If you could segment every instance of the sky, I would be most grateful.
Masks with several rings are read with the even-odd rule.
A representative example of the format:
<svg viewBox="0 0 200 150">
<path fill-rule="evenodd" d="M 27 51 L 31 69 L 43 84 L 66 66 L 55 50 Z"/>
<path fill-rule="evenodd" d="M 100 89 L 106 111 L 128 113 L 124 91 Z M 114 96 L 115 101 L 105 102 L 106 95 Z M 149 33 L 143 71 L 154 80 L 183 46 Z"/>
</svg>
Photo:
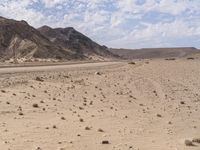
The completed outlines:
<svg viewBox="0 0 200 150">
<path fill-rule="evenodd" d="M 200 0 L 0 0 L 0 16 L 18 20 L 24 20 L 36 28 L 45 25 L 53 27 L 73 27 L 77 30 L 88 36 L 95 41 L 101 44 L 109 47 L 122 48 L 134 48 L 157 47 L 195 47 L 200 48 Z"/>
</svg>

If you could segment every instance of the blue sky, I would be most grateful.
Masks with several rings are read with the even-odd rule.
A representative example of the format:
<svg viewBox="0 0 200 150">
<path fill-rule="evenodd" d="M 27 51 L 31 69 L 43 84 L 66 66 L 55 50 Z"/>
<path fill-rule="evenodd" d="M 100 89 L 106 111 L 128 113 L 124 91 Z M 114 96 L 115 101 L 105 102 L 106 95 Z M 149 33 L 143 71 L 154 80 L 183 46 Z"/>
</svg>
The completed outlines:
<svg viewBox="0 0 200 150">
<path fill-rule="evenodd" d="M 99 43 L 110 47 L 125 48 L 161 47 L 173 47 L 192 46 L 200 48 L 200 0 L 0 0 L 0 15 L 9 18 L 20 20 L 26 20 L 31 25 L 37 28 L 43 25 L 48 25 L 52 27 L 67 27 L 71 26 L 88 36 Z"/>
</svg>

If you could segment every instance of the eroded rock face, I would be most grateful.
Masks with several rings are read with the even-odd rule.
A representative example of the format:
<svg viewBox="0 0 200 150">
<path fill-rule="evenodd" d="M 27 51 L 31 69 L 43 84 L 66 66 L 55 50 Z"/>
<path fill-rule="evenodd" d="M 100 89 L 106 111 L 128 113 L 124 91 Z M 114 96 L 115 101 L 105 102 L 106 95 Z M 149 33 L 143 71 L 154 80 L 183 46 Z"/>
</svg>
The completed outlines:
<svg viewBox="0 0 200 150">
<path fill-rule="evenodd" d="M 57 46 L 51 42 L 38 31 L 29 25 L 24 21 L 17 21 L 9 19 L 3 18 L 1 16 L 0 21 L 0 55 L 1 59 L 19 58 L 23 57 L 28 58 L 36 57 L 37 58 L 59 58 L 70 59 L 72 56 L 67 52 L 63 50 L 58 46 Z"/>
<path fill-rule="evenodd" d="M 47 26 L 44 26 L 38 29 L 38 31 L 39 31 L 52 42 L 57 45 L 61 46 L 62 48 L 67 49 L 76 54 L 81 54 L 87 57 L 94 55 L 105 57 L 116 57 L 116 55 L 114 55 L 110 52 L 106 46 L 102 46 L 93 41 L 89 38 L 81 33 L 77 31 L 72 27 L 64 28 L 56 28 L 54 29 Z"/>
</svg>

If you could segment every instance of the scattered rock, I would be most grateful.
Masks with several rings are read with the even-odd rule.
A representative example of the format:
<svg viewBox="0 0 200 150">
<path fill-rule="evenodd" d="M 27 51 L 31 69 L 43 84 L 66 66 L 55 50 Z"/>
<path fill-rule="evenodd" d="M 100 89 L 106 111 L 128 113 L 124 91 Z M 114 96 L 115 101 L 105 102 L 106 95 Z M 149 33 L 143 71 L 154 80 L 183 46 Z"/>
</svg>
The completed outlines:
<svg viewBox="0 0 200 150">
<path fill-rule="evenodd" d="M 173 123 L 170 121 L 167 123 L 171 125 Z"/>
<path fill-rule="evenodd" d="M 191 142 L 193 141 L 187 140 L 185 140 L 185 145 L 188 146 L 193 146 L 195 145 Z"/>
<path fill-rule="evenodd" d="M 37 147 L 36 150 L 43 150 L 39 147 Z"/>
<path fill-rule="evenodd" d="M 38 108 L 39 106 L 39 105 L 35 103 L 32 105 L 34 108 Z"/>
<path fill-rule="evenodd" d="M 123 117 L 127 119 L 129 117 L 127 116 Z"/>
<path fill-rule="evenodd" d="M 85 130 L 91 130 L 91 128 L 89 127 L 85 127 Z"/>
<path fill-rule="evenodd" d="M 183 101 L 181 101 L 180 104 L 182 104 L 182 105 L 186 103 Z"/>
<path fill-rule="evenodd" d="M 45 81 L 40 77 L 36 77 L 36 79 L 34 80 L 41 82 Z"/>
<path fill-rule="evenodd" d="M 102 144 L 110 144 L 108 140 L 104 140 L 103 142 L 102 140 Z"/>
<path fill-rule="evenodd" d="M 161 114 L 157 114 L 157 117 L 162 117 L 162 115 Z"/>
<path fill-rule="evenodd" d="M 20 111 L 22 111 L 22 107 L 20 105 L 17 110 Z"/>
<path fill-rule="evenodd" d="M 190 60 L 194 60 L 196 58 L 192 57 L 189 57 L 186 59 Z"/>
<path fill-rule="evenodd" d="M 84 121 L 81 117 L 79 120 L 80 122 L 84 122 Z"/>
<path fill-rule="evenodd" d="M 66 118 L 65 117 L 61 117 L 61 120 L 66 120 Z"/>
<path fill-rule="evenodd" d="M 157 92 L 154 90 L 153 93 L 156 95 L 154 96 L 158 96 Z"/>
<path fill-rule="evenodd" d="M 1 90 L 2 93 L 6 93 L 6 91 L 5 90 Z"/>
<path fill-rule="evenodd" d="M 95 75 L 101 75 L 101 73 L 99 72 L 95 72 Z"/>
<path fill-rule="evenodd" d="M 90 101 L 90 105 L 93 105 L 93 101 Z"/>
<path fill-rule="evenodd" d="M 18 115 L 23 116 L 21 115 L 25 115 L 21 112 L 19 112 Z"/>
<path fill-rule="evenodd" d="M 53 129 L 56 129 L 58 127 L 55 125 L 53 125 Z"/>
<path fill-rule="evenodd" d="M 196 143 L 200 143 L 200 138 L 193 138 L 192 142 Z"/>
<path fill-rule="evenodd" d="M 172 60 L 172 61 L 177 59 L 175 58 L 167 58 L 164 60 Z"/>
<path fill-rule="evenodd" d="M 80 110 L 84 110 L 84 108 L 83 107 L 79 107 Z"/>
<path fill-rule="evenodd" d="M 128 64 L 135 65 L 137 63 L 133 62 L 129 62 Z"/>
<path fill-rule="evenodd" d="M 98 132 L 104 132 L 104 130 L 100 128 L 99 127 Z"/>
</svg>

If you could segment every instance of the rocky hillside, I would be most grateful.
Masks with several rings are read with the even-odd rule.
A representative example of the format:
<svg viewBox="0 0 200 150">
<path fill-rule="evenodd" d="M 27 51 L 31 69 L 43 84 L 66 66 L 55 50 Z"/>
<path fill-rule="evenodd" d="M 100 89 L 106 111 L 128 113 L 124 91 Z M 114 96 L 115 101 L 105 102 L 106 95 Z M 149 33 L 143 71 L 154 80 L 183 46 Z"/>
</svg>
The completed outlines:
<svg viewBox="0 0 200 150">
<path fill-rule="evenodd" d="M 45 26 L 39 29 L 38 30 L 30 26 L 27 22 L 23 21 L 18 21 L 1 17 L 0 18 L 0 60 L 7 60 L 12 59 L 17 60 L 22 58 L 26 60 L 37 58 L 46 59 L 63 59 L 67 60 L 76 59 L 80 60 L 81 59 L 91 59 L 90 56 L 97 56 L 94 58 L 103 57 L 109 57 L 107 58 L 113 57 L 112 53 L 108 51 L 106 47 L 99 45 L 91 40 L 87 37 L 72 28 L 58 29 L 52 29 L 49 27 Z"/>
<path fill-rule="evenodd" d="M 17 21 L 9 19 L 6 19 L 1 17 L 0 20 L 0 59 L 2 60 L 13 58 L 28 58 L 26 59 L 35 58 L 60 58 L 58 59 L 65 58 L 67 59 L 74 58 L 76 57 L 74 56 L 68 52 L 63 50 L 63 49 L 56 45 L 51 42 L 37 30 L 32 27 L 27 23 L 24 21 Z"/>
<path fill-rule="evenodd" d="M 114 55 L 110 52 L 109 52 L 107 47 L 106 46 L 102 46 L 93 41 L 89 38 L 81 33 L 77 31 L 73 28 L 72 27 L 64 28 L 57 28 L 53 29 L 53 28 L 46 26 L 44 26 L 38 29 L 38 31 L 39 31 L 52 42 L 56 45 L 58 45 L 62 47 L 63 49 L 68 50 L 73 53 L 76 54 L 81 54 L 85 56 L 86 57 L 92 58 L 96 56 L 107 57 L 113 57 Z"/>
</svg>

